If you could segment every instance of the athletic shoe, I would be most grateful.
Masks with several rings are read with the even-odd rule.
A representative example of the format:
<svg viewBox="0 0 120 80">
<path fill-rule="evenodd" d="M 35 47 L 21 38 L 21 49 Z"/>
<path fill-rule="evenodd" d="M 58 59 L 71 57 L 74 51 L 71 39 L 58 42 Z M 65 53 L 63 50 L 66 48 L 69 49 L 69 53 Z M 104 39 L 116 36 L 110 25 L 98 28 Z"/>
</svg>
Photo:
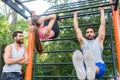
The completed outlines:
<svg viewBox="0 0 120 80">
<path fill-rule="evenodd" d="M 84 53 L 84 59 L 86 67 L 86 71 L 87 77 L 88 80 L 94 80 L 95 78 L 96 69 L 94 56 L 93 55 L 90 51 L 91 50 L 86 50 Z"/>
<path fill-rule="evenodd" d="M 76 50 L 73 54 L 73 62 L 77 75 L 77 77 L 81 80 L 85 80 L 86 76 L 84 65 L 83 61 L 83 57 L 82 53 L 78 50 Z"/>
</svg>

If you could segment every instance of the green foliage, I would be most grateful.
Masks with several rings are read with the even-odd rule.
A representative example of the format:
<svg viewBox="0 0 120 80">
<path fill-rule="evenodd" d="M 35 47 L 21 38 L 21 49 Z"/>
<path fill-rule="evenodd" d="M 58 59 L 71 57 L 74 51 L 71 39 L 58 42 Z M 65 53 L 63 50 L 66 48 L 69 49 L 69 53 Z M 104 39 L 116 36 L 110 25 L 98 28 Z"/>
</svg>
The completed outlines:
<svg viewBox="0 0 120 80">
<path fill-rule="evenodd" d="M 0 24 L 1 22 L 0 27 L 1 27 L 0 32 L 0 45 L 4 45 L 8 43 L 9 40 L 10 42 L 9 38 L 10 34 L 9 35 L 10 30 L 9 29 L 9 25 L 8 21 L 7 21 L 5 16 L 3 15 L 1 15 L 0 18 Z"/>
<path fill-rule="evenodd" d="M 27 23 L 24 19 L 20 19 L 16 24 L 17 25 L 13 25 L 9 24 L 9 22 L 7 20 L 6 16 L 2 15 L 0 17 L 0 21 L 1 25 L 0 23 L 1 30 L 0 28 L 0 45 L 6 45 L 12 42 L 13 42 L 12 37 L 12 33 L 17 30 L 22 30 L 20 31 L 26 32 L 28 29 Z"/>
<path fill-rule="evenodd" d="M 13 42 L 12 35 L 14 31 L 19 30 L 23 31 L 25 34 L 25 44 L 27 44 L 27 40 L 28 38 L 27 34 L 28 30 L 27 22 L 23 19 L 21 19 L 14 25 L 9 24 L 8 20 L 7 22 L 7 17 L 4 15 L 0 14 L 0 29 L 1 27 L 0 32 L 0 48 L 2 49 L 1 52 L 1 57 L 4 57 L 2 56 L 4 52 L 4 48 L 7 47 L 5 46 Z M 4 61 L 2 59 L 2 65 L 4 65 Z M 0 70 L 1 72 L 1 68 Z"/>
<path fill-rule="evenodd" d="M 73 52 L 67 52 L 65 51 L 67 50 L 75 50 L 80 49 L 79 43 L 78 43 L 77 39 L 71 39 L 73 40 L 68 40 L 50 41 L 42 42 L 42 44 L 46 53 L 39 55 L 37 54 L 36 58 L 35 63 L 39 63 L 38 64 L 42 63 L 47 64 L 47 63 L 50 65 L 45 65 L 41 64 L 42 65 L 36 65 L 35 70 L 35 71 L 34 75 L 39 76 L 76 76 L 76 74 L 75 70 L 73 66 L 73 64 L 63 65 L 56 65 L 53 63 L 67 63 L 65 62 L 71 63 L 72 61 L 72 56 Z M 28 28 L 27 23 L 24 19 L 21 19 L 17 21 L 16 25 L 10 25 L 7 20 L 5 16 L 4 15 L 0 15 L 0 28 L 1 26 L 0 33 L 0 45 L 6 45 L 12 42 L 12 37 L 11 39 L 12 32 L 16 30 L 20 30 L 24 31 L 25 35 L 25 42 L 27 45 L 27 32 Z M 73 21 L 72 19 L 65 19 L 64 18 L 63 23 L 59 23 L 60 27 L 65 29 L 61 29 L 58 38 L 75 38 L 75 32 L 73 28 Z M 89 16 L 79 17 L 79 23 L 80 27 L 84 35 L 84 32 L 85 26 L 80 26 L 83 24 L 99 23 L 100 21 L 100 15 L 93 15 Z M 104 50 L 103 54 L 103 58 L 105 62 L 112 61 L 112 57 L 111 50 Z M 113 65 L 109 64 L 107 64 L 107 72 L 106 70 L 105 76 L 113 75 Z M 105 41 L 104 44 L 105 48 L 110 47 L 111 47 L 110 40 L 109 36 Z M 77 80 L 77 78 L 61 79 L 54 79 L 50 78 L 49 80 Z M 58 0 L 45 0 L 51 2 L 55 5 L 60 3 L 56 1 Z M 95 25 L 96 32 L 97 30 L 98 32 L 99 25 Z M 106 33 L 109 34 L 110 34 L 109 31 L 108 26 L 107 24 L 107 29 Z M 40 78 L 42 79 L 34 79 L 37 80 L 48 80 L 48 79 Z M 66 3 L 71 0 L 64 0 L 65 4 Z M 61 52 L 60 51 L 62 50 L 66 52 Z M 53 52 L 48 52 L 46 51 L 51 51 Z M 68 28 L 68 27 L 72 27 L 72 28 Z M 113 43 L 114 45 L 114 40 Z M 107 80 L 106 78 L 105 80 Z"/>
</svg>

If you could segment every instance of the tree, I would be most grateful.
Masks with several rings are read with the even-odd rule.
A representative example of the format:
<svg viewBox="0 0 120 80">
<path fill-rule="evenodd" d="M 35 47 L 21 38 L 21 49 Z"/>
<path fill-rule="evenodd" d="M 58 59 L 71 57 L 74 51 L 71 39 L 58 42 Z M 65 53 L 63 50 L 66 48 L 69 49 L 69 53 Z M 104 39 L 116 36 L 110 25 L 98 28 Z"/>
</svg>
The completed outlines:
<svg viewBox="0 0 120 80">
<path fill-rule="evenodd" d="M 9 39 L 9 35 L 8 37 L 9 33 L 8 30 L 9 32 L 8 27 L 8 23 L 5 16 L 1 14 L 0 15 L 0 24 L 1 22 L 0 27 L 1 27 L 0 32 L 0 73 L 1 75 L 2 68 L 4 64 L 3 58 L 3 54 L 4 48 L 7 43 L 7 41 L 5 40 Z"/>
<path fill-rule="evenodd" d="M 0 29 L 1 27 L 0 32 L 0 76 L 1 74 L 2 68 L 4 64 L 3 56 L 4 50 L 4 49 L 6 46 L 7 45 L 13 42 L 12 35 L 15 30 L 20 30 L 24 32 L 25 34 L 25 43 L 27 43 L 27 39 L 28 35 L 27 37 L 28 28 L 27 23 L 24 19 L 19 19 L 21 20 L 17 21 L 17 23 L 13 25 L 14 24 L 9 24 L 8 19 L 7 21 L 7 16 L 4 15 L 0 13 Z"/>
<path fill-rule="evenodd" d="M 11 25 L 16 24 L 17 20 L 17 14 L 14 10 L 9 7 L 4 3 L 1 1 L 0 2 L 1 3 L 0 6 L 1 6 L 0 9 L 3 11 L 1 12 L 6 14 L 4 15 L 6 15 L 8 20 L 11 19 L 11 24 L 13 24 Z M 17 3 L 16 2 L 16 4 L 17 4 Z"/>
</svg>

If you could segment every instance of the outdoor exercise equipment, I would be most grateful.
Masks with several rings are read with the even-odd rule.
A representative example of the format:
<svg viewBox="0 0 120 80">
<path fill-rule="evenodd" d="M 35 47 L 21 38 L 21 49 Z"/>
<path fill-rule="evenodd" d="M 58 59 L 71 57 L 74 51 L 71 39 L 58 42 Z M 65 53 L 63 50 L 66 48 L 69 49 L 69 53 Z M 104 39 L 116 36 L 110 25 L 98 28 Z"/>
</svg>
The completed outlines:
<svg viewBox="0 0 120 80">
<path fill-rule="evenodd" d="M 61 19 L 66 19 L 73 18 L 73 11 L 76 10 L 78 11 L 78 17 L 82 17 L 87 16 L 96 15 L 100 14 L 99 9 L 100 4 L 104 5 L 105 13 L 107 15 L 107 19 L 106 24 L 108 27 L 108 31 L 109 33 L 105 36 L 109 39 L 110 43 L 110 46 L 104 48 L 106 49 L 103 50 L 110 50 L 111 52 L 111 57 L 113 59 L 104 63 L 108 64 L 112 64 L 113 67 L 112 72 L 113 70 L 112 76 L 104 76 L 103 78 L 109 79 L 110 78 L 114 78 L 114 80 L 118 79 L 117 78 L 116 67 L 115 57 L 113 41 L 112 35 L 111 22 L 111 17 L 112 15 L 114 29 L 114 33 L 116 45 L 116 51 L 118 63 L 118 67 L 119 73 L 120 75 L 120 32 L 120 18 L 118 8 L 118 4 L 119 0 L 110 0 L 110 2 L 107 0 L 94 0 L 94 2 L 91 0 L 84 0 L 86 1 L 81 1 L 70 3 L 58 5 L 50 7 L 49 9 L 44 12 L 44 14 L 38 16 L 50 15 L 48 14 L 54 14 L 52 13 L 58 14 Z M 33 65 L 33 71 L 31 71 L 32 70 L 31 67 L 26 71 L 26 73 L 30 73 L 29 77 L 30 76 L 32 77 L 28 78 L 27 79 L 28 75 L 27 77 L 26 75 L 26 80 L 32 80 L 31 78 L 33 78 L 33 80 L 37 79 L 42 78 L 78 78 L 75 76 L 44 76 L 36 75 L 35 72 L 36 67 L 42 66 L 45 65 L 52 65 L 50 66 L 57 65 L 73 65 L 72 62 L 68 62 L 54 63 L 36 63 L 36 57 L 35 55 Z M 2 0 L 2 1 L 13 9 L 22 16 L 27 19 L 28 17 L 30 17 L 25 14 L 26 12 L 31 16 L 32 16 L 32 12 L 24 5 L 22 1 L 18 0 Z M 52 39 L 44 41 L 43 42 L 59 41 L 68 40 L 74 40 L 77 38 L 73 37 L 69 37 L 65 38 L 60 38 Z M 72 49 L 68 50 L 59 50 L 45 51 L 45 53 L 55 53 L 72 52 L 75 50 L 71 50 Z M 32 66 L 32 62 L 33 52 L 32 54 L 33 46 L 33 42 L 32 44 L 29 40 L 28 43 L 31 44 L 29 47 L 30 50 L 29 54 L 31 58 L 29 59 L 30 61 L 31 66 Z M 100 25 L 100 23 L 96 23 L 92 24 L 81 24 L 80 26 L 84 27 L 87 26 L 93 26 Z M 67 27 L 60 27 L 61 31 L 63 29 L 72 29 L 73 27 L 74 26 L 69 26 Z M 30 34 L 29 39 L 30 40 L 33 35 L 33 34 L 28 33 Z M 63 14 L 61 15 L 60 15 L 59 14 Z M 111 8 L 112 6 L 112 10 Z M 30 69 L 30 71 L 28 70 Z"/>
</svg>

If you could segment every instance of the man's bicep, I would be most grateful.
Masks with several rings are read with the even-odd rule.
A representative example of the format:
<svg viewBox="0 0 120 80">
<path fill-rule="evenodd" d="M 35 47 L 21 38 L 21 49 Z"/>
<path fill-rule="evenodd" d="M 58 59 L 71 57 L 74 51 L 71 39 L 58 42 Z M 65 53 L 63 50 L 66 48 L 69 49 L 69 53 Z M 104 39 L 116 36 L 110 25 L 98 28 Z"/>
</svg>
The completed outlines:
<svg viewBox="0 0 120 80">
<path fill-rule="evenodd" d="M 11 52 L 11 46 L 10 45 L 6 47 L 4 52 L 4 56 L 3 54 L 5 62 L 10 58 Z"/>
<path fill-rule="evenodd" d="M 98 37 L 99 42 L 102 46 L 103 45 L 105 38 L 105 36 L 100 37 L 99 35 Z"/>
<path fill-rule="evenodd" d="M 81 30 L 79 29 L 76 30 L 76 35 L 78 40 L 81 40 L 83 36 Z"/>
<path fill-rule="evenodd" d="M 98 37 L 99 41 L 104 41 L 106 35 L 104 31 L 103 33 L 101 30 L 101 34 L 99 31 Z"/>
<path fill-rule="evenodd" d="M 84 42 L 85 38 L 81 35 L 81 37 L 78 33 L 77 38 L 80 44 L 82 44 Z"/>
</svg>

